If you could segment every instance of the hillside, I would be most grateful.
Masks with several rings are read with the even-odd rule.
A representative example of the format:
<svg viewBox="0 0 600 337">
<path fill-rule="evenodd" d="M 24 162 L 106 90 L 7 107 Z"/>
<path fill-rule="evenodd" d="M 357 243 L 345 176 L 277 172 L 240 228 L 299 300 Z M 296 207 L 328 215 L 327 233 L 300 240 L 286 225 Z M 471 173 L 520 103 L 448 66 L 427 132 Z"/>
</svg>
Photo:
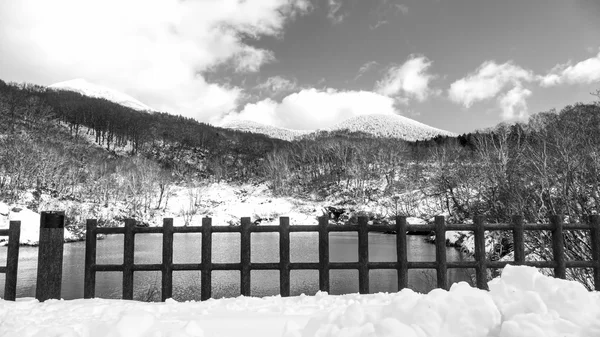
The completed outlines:
<svg viewBox="0 0 600 337">
<path fill-rule="evenodd" d="M 378 137 L 391 138 L 397 138 L 409 141 L 424 140 L 440 136 L 447 136 L 454 137 L 458 135 L 444 130 L 435 128 L 403 116 L 397 115 L 390 115 L 374 114 L 370 115 L 357 116 L 344 121 L 333 126 L 331 130 L 348 130 L 354 132 L 364 132 Z"/>
<path fill-rule="evenodd" d="M 331 127 L 312 131 L 304 130 L 295 130 L 262 124 L 257 122 L 245 120 L 237 120 L 226 123 L 220 127 L 241 131 L 266 135 L 270 137 L 290 141 L 297 140 L 305 136 L 312 138 L 324 133 L 335 133 L 337 131 L 348 131 L 352 133 L 359 133 L 381 138 L 392 138 L 410 141 L 425 140 L 434 138 L 440 136 L 456 137 L 456 134 L 427 125 L 403 116 L 397 115 L 372 114 L 368 115 L 358 116 L 345 120 Z"/>
<path fill-rule="evenodd" d="M 136 99 L 126 94 L 110 88 L 91 83 L 83 79 L 74 79 L 68 81 L 60 82 L 51 85 L 47 87 L 54 90 L 64 90 L 76 92 L 89 97 L 102 98 L 132 109 L 140 111 L 146 111 L 151 112 L 155 110 Z"/>
<path fill-rule="evenodd" d="M 291 141 L 303 135 L 310 133 L 310 131 L 300 130 L 295 130 L 284 128 L 263 124 L 257 122 L 246 120 L 234 120 L 221 125 L 221 127 L 238 131 L 262 134 L 266 135 L 272 138 L 280 139 L 288 141 Z"/>
</svg>

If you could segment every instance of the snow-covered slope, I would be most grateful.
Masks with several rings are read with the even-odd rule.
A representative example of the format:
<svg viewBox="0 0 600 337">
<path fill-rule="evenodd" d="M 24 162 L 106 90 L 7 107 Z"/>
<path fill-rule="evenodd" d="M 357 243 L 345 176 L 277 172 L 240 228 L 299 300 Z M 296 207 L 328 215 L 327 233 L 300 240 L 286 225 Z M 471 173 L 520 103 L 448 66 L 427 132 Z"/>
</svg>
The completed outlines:
<svg viewBox="0 0 600 337">
<path fill-rule="evenodd" d="M 57 83 L 48 86 L 48 88 L 59 90 L 64 90 L 77 92 L 83 95 L 98 98 L 103 98 L 121 105 L 140 111 L 147 111 L 151 112 L 156 111 L 138 100 L 126 94 L 113 89 L 94 84 L 82 79 L 75 79 Z"/>
<path fill-rule="evenodd" d="M 298 137 L 306 134 L 312 131 L 295 130 L 273 126 L 268 125 L 252 121 L 246 120 L 234 120 L 221 125 L 221 127 L 242 131 L 247 132 L 264 134 L 272 138 L 287 140 L 292 140 Z"/>
<path fill-rule="evenodd" d="M 371 114 L 351 118 L 337 124 L 332 127 L 314 131 L 302 130 L 295 130 L 272 126 L 246 120 L 236 120 L 225 123 L 221 127 L 256 133 L 264 134 L 274 138 L 286 140 L 292 140 L 301 136 L 322 131 L 326 131 L 347 130 L 355 132 L 364 132 L 379 137 L 399 138 L 410 141 L 429 139 L 439 135 L 456 136 L 456 134 L 427 125 L 403 116 L 396 115 Z"/>
<path fill-rule="evenodd" d="M 373 114 L 354 117 L 344 121 L 332 127 L 332 130 L 343 130 L 345 129 L 356 132 L 365 132 L 380 137 L 400 138 L 410 141 L 428 139 L 439 135 L 456 136 L 456 134 L 443 130 L 435 128 L 403 116 L 397 115 L 391 115 Z"/>
</svg>

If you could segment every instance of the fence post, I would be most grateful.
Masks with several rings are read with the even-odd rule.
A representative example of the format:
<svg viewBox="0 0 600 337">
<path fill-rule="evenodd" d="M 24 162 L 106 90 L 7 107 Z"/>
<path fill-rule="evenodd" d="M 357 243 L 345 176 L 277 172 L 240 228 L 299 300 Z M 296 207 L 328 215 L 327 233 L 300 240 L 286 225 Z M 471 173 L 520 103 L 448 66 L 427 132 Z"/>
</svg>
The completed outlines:
<svg viewBox="0 0 600 337">
<path fill-rule="evenodd" d="M 241 254 L 240 258 L 241 266 L 241 284 L 240 288 L 242 296 L 251 296 L 251 233 L 250 229 L 251 223 L 251 219 L 248 217 L 241 217 Z"/>
<path fill-rule="evenodd" d="M 19 246 L 20 234 L 20 229 L 21 225 L 20 221 L 10 221 L 9 226 L 9 236 L 8 241 L 5 283 L 4 298 L 5 300 L 16 301 L 16 291 L 18 267 Z"/>
<path fill-rule="evenodd" d="M 285 297 L 290 296 L 290 228 L 289 217 L 280 217 L 279 234 L 280 238 L 279 242 L 280 262 L 280 296 Z"/>
<path fill-rule="evenodd" d="M 95 293 L 96 273 L 94 269 L 96 262 L 96 250 L 97 246 L 96 237 L 97 219 L 88 219 L 86 222 L 86 238 L 85 255 L 84 288 L 84 299 L 89 299 L 95 297 Z"/>
<path fill-rule="evenodd" d="M 64 212 L 59 211 L 55 212 L 40 212 L 40 230 L 38 254 L 38 264 L 36 290 L 36 299 L 42 302 L 48 299 L 60 299 L 61 293 L 62 272 L 64 236 Z"/>
<path fill-rule="evenodd" d="M 553 227 L 552 232 L 553 257 L 555 264 L 554 273 L 554 277 L 564 279 L 566 278 L 566 266 L 564 252 L 563 222 L 559 215 L 554 215 L 549 218 Z"/>
<path fill-rule="evenodd" d="M 523 265 L 525 261 L 524 231 L 523 216 L 519 215 L 512 216 L 513 240 L 514 262 L 515 265 Z"/>
<path fill-rule="evenodd" d="M 596 291 L 600 291 L 600 215 L 592 215 L 590 218 L 591 231 L 590 229 L 591 238 L 592 254 L 592 259 L 596 264 L 593 275 L 594 279 L 594 285 Z"/>
<path fill-rule="evenodd" d="M 437 277 L 437 287 L 448 290 L 447 270 L 446 247 L 446 240 L 445 235 L 446 231 L 445 226 L 445 216 L 435 216 L 435 231 L 436 235 L 435 242 L 436 247 Z"/>
<path fill-rule="evenodd" d="M 329 263 L 329 232 L 328 228 L 329 224 L 329 219 L 325 216 L 321 216 L 319 219 L 319 290 L 325 292 L 330 292 Z"/>
<path fill-rule="evenodd" d="M 368 239 L 368 219 L 364 216 L 360 216 L 358 219 L 358 223 L 359 227 L 358 232 L 358 247 L 359 279 L 359 294 L 369 294 L 369 271 L 368 264 L 369 260 Z"/>
<path fill-rule="evenodd" d="M 210 299 L 212 296 L 212 257 L 211 253 L 212 245 L 212 219 L 206 217 L 202 219 L 202 238 L 201 257 L 202 261 L 201 280 L 201 299 L 202 301 Z"/>
<path fill-rule="evenodd" d="M 475 216 L 474 221 L 475 229 L 474 227 L 475 241 L 475 259 L 477 263 L 476 272 L 476 284 L 479 289 L 487 290 L 487 269 L 485 245 L 485 216 Z"/>
<path fill-rule="evenodd" d="M 125 219 L 124 249 L 123 266 L 123 272 L 122 295 L 123 299 L 128 300 L 133 300 L 133 278 L 134 270 L 133 272 L 134 258 L 135 237 L 133 231 L 135 224 L 135 219 Z"/>
<path fill-rule="evenodd" d="M 173 225 L 173 218 L 164 218 L 163 221 L 163 240 L 162 275 L 162 280 L 161 299 L 164 303 L 168 298 L 172 298 L 173 280 L 173 232 L 174 234 Z"/>
<path fill-rule="evenodd" d="M 407 236 L 406 234 L 407 230 L 407 225 L 406 216 L 396 216 L 396 239 L 397 261 L 398 292 L 408 287 L 408 269 Z"/>
</svg>

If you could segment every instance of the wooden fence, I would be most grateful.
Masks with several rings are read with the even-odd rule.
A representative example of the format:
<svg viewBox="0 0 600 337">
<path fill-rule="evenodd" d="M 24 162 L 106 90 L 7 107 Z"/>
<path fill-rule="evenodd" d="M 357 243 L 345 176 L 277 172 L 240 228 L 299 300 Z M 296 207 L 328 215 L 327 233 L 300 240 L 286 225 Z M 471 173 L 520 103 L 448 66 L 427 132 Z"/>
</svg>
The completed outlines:
<svg viewBox="0 0 600 337">
<path fill-rule="evenodd" d="M 0 229 L 0 236 L 8 236 L 8 244 L 6 266 L 0 266 L 0 273 L 5 273 L 5 278 L 4 299 L 14 301 L 16 298 L 16 291 L 18 267 L 19 246 L 20 234 L 20 228 L 21 226 L 20 221 L 10 221 L 9 225 L 9 229 Z"/>
<path fill-rule="evenodd" d="M 95 294 L 95 272 L 123 272 L 122 298 L 133 299 L 133 272 L 138 271 L 162 271 L 162 301 L 172 296 L 173 271 L 201 271 L 201 301 L 211 298 L 211 273 L 215 270 L 240 270 L 240 295 L 251 296 L 251 270 L 280 270 L 280 296 L 290 296 L 290 270 L 319 270 L 319 290 L 330 292 L 329 271 L 333 269 L 358 269 L 359 293 L 364 294 L 369 293 L 369 269 L 397 269 L 399 290 L 408 287 L 408 269 L 435 269 L 437 273 L 437 287 L 448 289 L 447 268 L 474 268 L 476 272 L 476 284 L 478 288 L 487 289 L 486 269 L 491 268 L 501 268 L 508 264 L 526 265 L 541 268 L 554 268 L 555 277 L 566 278 L 566 268 L 594 268 L 595 289 L 600 291 L 600 216 L 591 216 L 589 224 L 564 224 L 558 216 L 552 217 L 550 224 L 524 224 L 521 216 L 514 216 L 510 224 L 485 224 L 483 216 L 475 217 L 473 224 L 446 224 L 444 217 L 437 216 L 433 225 L 408 225 L 405 217 L 397 217 L 395 225 L 367 225 L 367 217 L 359 217 L 357 225 L 330 225 L 327 217 L 319 218 L 319 225 L 305 226 L 290 226 L 288 217 L 280 217 L 280 225 L 254 225 L 248 217 L 241 218 L 241 226 L 211 226 L 211 218 L 203 218 L 202 226 L 174 227 L 172 219 L 164 219 L 163 227 L 135 227 L 135 220 L 126 220 L 125 227 L 115 228 L 98 228 L 96 220 L 88 220 L 87 227 L 84 291 L 84 298 L 93 298 Z M 485 253 L 485 230 L 512 230 L 514 240 L 514 262 L 487 261 Z M 407 231 L 430 230 L 435 232 L 436 262 L 408 262 L 407 257 Z M 524 244 L 524 230 L 552 230 L 554 261 L 525 261 Z M 475 231 L 475 261 L 446 262 L 446 231 Z M 290 258 L 290 232 L 319 232 L 319 261 L 310 263 L 305 262 L 291 263 Z M 211 258 L 212 233 L 241 233 L 240 263 L 212 263 Z M 173 233 L 202 233 L 201 263 L 173 264 Z M 329 236 L 330 232 L 358 232 L 358 262 L 329 262 Z M 135 235 L 145 233 L 163 234 L 162 264 L 134 264 Z M 368 237 L 369 232 L 396 232 L 397 262 L 369 262 Z M 124 234 L 124 264 L 96 264 L 96 234 Z M 564 254 L 564 239 L 563 232 L 567 230 L 589 230 L 591 235 L 592 261 L 566 261 Z M 251 263 L 251 233 L 275 233 L 279 233 L 279 262 Z"/>
<path fill-rule="evenodd" d="M 397 217 L 395 225 L 368 225 L 366 217 L 360 217 L 356 225 L 331 225 L 327 217 L 319 218 L 319 225 L 301 226 L 290 226 L 288 217 L 281 217 L 279 225 L 254 225 L 248 217 L 241 218 L 241 226 L 213 226 L 210 218 L 202 218 L 202 226 L 174 227 L 172 219 L 164 219 L 162 227 L 137 227 L 134 220 L 125 220 L 125 227 L 97 228 L 97 220 L 87 220 L 84 286 L 84 298 L 94 298 L 96 272 L 123 272 L 122 299 L 133 299 L 133 274 L 137 271 L 160 271 L 162 275 L 161 300 L 172 297 L 173 281 L 173 271 L 201 271 L 201 300 L 211 299 L 212 285 L 212 271 L 240 270 L 240 294 L 251 297 L 251 270 L 280 270 L 280 295 L 290 296 L 290 270 L 319 270 L 319 290 L 330 292 L 329 271 L 337 269 L 357 269 L 359 276 L 359 292 L 365 294 L 369 292 L 369 270 L 380 269 L 395 269 L 398 276 L 398 290 L 408 287 L 408 269 L 435 269 L 437 273 L 437 287 L 448 289 L 447 268 L 475 268 L 477 288 L 487 289 L 487 268 L 502 268 L 507 264 L 526 265 L 541 268 L 553 268 L 555 277 L 566 278 L 566 268 L 593 268 L 593 278 L 596 291 L 600 289 L 600 216 L 594 215 L 589 218 L 589 223 L 575 224 L 564 224 L 558 216 L 551 217 L 550 224 L 524 224 L 522 216 L 513 216 L 510 224 L 486 224 L 481 216 L 475 217 L 473 224 L 446 224 L 443 217 L 438 216 L 432 225 L 408 225 L 405 217 Z M 64 214 L 56 211 L 53 217 L 42 214 L 40 237 L 36 299 L 60 298 L 61 271 L 57 266 L 62 263 L 62 240 L 63 226 L 59 222 L 64 222 Z M 407 231 L 430 230 L 435 232 L 436 262 L 409 262 L 407 251 Z M 485 251 L 485 230 L 508 230 L 513 232 L 514 244 L 514 261 L 487 261 Z M 475 245 L 475 261 L 462 261 L 446 262 L 446 231 L 474 231 Z M 330 232 L 358 232 L 358 262 L 329 262 L 329 236 Z M 552 230 L 553 261 L 525 261 L 524 234 L 526 230 Z M 290 262 L 290 232 L 318 232 L 319 262 Z M 212 233 L 241 233 L 240 263 L 212 263 Z M 201 233 L 201 263 L 173 263 L 173 237 L 175 233 Z M 162 234 L 162 264 L 134 264 L 135 235 L 146 233 Z M 0 230 L 0 235 L 10 235 L 7 267 L 0 267 L 0 272 L 6 272 L 5 299 L 15 299 L 18 252 L 19 222 L 11 222 L 10 230 Z M 251 233 L 275 233 L 279 233 L 279 262 L 251 263 Z M 124 256 L 122 264 L 96 264 L 96 240 L 98 234 L 124 234 Z M 369 262 L 368 238 L 369 232 L 395 232 L 397 262 Z M 564 253 L 564 240 L 563 233 L 568 230 L 588 230 L 591 237 L 591 261 L 566 261 Z M 47 247 L 44 251 L 52 253 L 43 253 L 41 247 L 43 241 Z"/>
</svg>

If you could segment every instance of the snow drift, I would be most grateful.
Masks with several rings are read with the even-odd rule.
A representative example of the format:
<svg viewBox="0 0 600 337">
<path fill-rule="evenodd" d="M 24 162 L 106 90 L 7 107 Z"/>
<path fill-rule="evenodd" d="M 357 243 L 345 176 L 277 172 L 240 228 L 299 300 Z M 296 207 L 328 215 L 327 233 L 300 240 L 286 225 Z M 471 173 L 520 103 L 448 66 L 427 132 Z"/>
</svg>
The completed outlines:
<svg viewBox="0 0 600 337">
<path fill-rule="evenodd" d="M 28 297 L 14 302 L 0 300 L 0 335 L 8 337 L 17 336 L 111 336 L 115 337 L 168 336 L 272 336 L 296 337 L 317 336 L 370 336 L 435 337 L 585 337 L 600 336 L 600 292 L 588 292 L 580 283 L 543 276 L 534 267 L 510 266 L 504 268 L 501 277 L 489 282 L 490 291 L 475 289 L 464 283 L 454 284 L 449 291 L 436 289 L 426 294 L 420 294 L 408 289 L 392 294 L 383 293 L 366 295 L 356 294 L 333 296 L 320 292 L 313 296 L 300 296 L 283 298 L 278 296 L 261 298 L 246 297 L 181 303 L 171 300 L 164 303 L 147 303 L 130 301 L 97 299 L 63 301 L 52 300 L 41 303 Z"/>
</svg>

